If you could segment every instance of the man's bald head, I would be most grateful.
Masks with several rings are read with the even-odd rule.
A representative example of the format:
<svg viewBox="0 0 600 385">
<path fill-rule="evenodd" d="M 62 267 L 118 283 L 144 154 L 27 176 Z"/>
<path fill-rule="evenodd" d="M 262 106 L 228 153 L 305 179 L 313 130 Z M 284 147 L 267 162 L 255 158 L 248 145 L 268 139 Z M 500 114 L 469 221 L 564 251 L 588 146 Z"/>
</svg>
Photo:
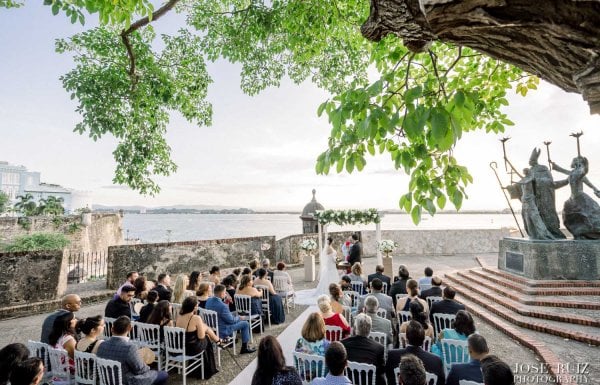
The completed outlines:
<svg viewBox="0 0 600 385">
<path fill-rule="evenodd" d="M 62 303 L 61 301 L 62 308 L 71 312 L 78 312 L 81 306 L 81 299 L 78 295 L 74 294 L 68 294 L 62 298 Z"/>
</svg>

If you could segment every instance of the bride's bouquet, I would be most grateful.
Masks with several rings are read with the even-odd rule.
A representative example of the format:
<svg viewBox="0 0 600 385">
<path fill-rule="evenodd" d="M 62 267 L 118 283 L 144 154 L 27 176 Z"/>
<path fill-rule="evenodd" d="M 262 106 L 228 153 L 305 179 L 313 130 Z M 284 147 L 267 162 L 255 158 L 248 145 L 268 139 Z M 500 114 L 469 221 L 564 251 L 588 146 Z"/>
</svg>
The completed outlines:
<svg viewBox="0 0 600 385">
<path fill-rule="evenodd" d="M 387 254 L 392 252 L 398 245 L 397 243 L 391 240 L 383 240 L 378 244 L 378 249 L 382 252 Z"/>
<path fill-rule="evenodd" d="M 317 243 L 315 240 L 311 239 L 304 239 L 299 245 L 301 249 L 308 252 L 313 251 L 317 248 Z"/>
</svg>

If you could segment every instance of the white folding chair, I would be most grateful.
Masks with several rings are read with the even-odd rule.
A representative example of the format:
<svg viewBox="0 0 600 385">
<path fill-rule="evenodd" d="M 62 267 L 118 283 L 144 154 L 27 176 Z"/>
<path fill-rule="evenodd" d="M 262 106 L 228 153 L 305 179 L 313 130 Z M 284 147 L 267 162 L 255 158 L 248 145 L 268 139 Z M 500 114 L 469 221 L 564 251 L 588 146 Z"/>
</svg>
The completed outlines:
<svg viewBox="0 0 600 385">
<path fill-rule="evenodd" d="M 132 336 L 132 342 L 133 342 L 140 347 L 145 347 L 151 350 L 154 354 L 156 358 L 158 366 L 158 370 L 162 370 L 162 365 L 164 353 L 164 343 L 161 343 L 160 325 L 137 322 L 133 323 Z"/>
<path fill-rule="evenodd" d="M 336 341 L 340 341 L 342 338 L 342 328 L 338 326 L 328 325 L 326 325 L 326 339 L 330 341 L 331 342 Z"/>
<path fill-rule="evenodd" d="M 411 311 L 397 311 L 397 317 L 398 323 L 399 325 L 403 323 L 411 320 L 412 316 L 410 312 Z"/>
<path fill-rule="evenodd" d="M 361 295 L 362 295 L 363 291 L 364 282 L 362 281 L 351 281 L 352 292 L 353 290 Z"/>
<path fill-rule="evenodd" d="M 257 290 L 261 289 L 262 291 L 262 305 L 263 313 L 266 313 L 268 318 L 269 328 L 271 328 L 271 313 L 269 304 L 270 298 L 270 294 L 269 289 L 267 286 L 261 285 L 254 285 Z"/>
<path fill-rule="evenodd" d="M 132 319 L 137 321 L 139 318 L 139 311 L 143 305 L 143 301 L 139 298 L 132 298 L 130 302 L 131 311 Z"/>
<path fill-rule="evenodd" d="M 382 292 L 386 294 L 388 293 L 388 286 L 387 282 L 382 282 Z"/>
<path fill-rule="evenodd" d="M 252 329 L 256 326 L 260 326 L 260 331 L 262 335 L 263 331 L 263 325 L 262 318 L 260 314 L 252 314 L 251 309 L 251 297 L 247 295 L 235 294 L 234 299 L 238 315 L 244 317 L 243 319 L 249 323 L 251 333 L 251 340 L 253 343 L 253 336 Z"/>
<path fill-rule="evenodd" d="M 424 341 L 422 347 L 422 349 L 428 352 L 432 351 L 431 350 L 432 342 L 432 338 L 428 336 L 425 336 Z"/>
<path fill-rule="evenodd" d="M 277 293 L 277 294 L 281 296 L 284 301 L 284 304 L 289 315 L 290 305 L 291 303 L 295 310 L 295 295 L 294 291 L 289 290 L 288 282 L 286 277 L 274 277 L 273 282 L 274 289 Z"/>
<path fill-rule="evenodd" d="M 426 296 L 427 305 L 428 303 L 428 308 L 431 309 L 433 303 L 444 300 L 442 299 L 444 298 L 437 296 L 428 296 L 427 298 Z"/>
<path fill-rule="evenodd" d="M 117 361 L 96 357 L 96 362 L 97 370 L 99 381 L 99 385 L 123 385 L 121 363 Z"/>
<path fill-rule="evenodd" d="M 395 367 L 394 369 L 394 373 L 395 383 L 396 385 L 400 385 L 399 381 L 400 369 L 399 367 Z M 387 385 L 391 385 L 393 384 L 389 384 Z"/>
<path fill-rule="evenodd" d="M 436 385 L 437 383 L 438 376 L 436 374 L 432 373 L 426 372 L 426 385 Z"/>
<path fill-rule="evenodd" d="M 376 369 L 375 365 L 350 361 L 348 360 L 346 370 L 346 375 L 351 381 L 355 385 L 367 385 L 376 383 Z"/>
<path fill-rule="evenodd" d="M 48 382 L 52 379 L 51 365 L 49 357 L 49 353 L 50 345 L 42 342 L 29 340 L 27 346 L 30 352 L 30 357 L 35 357 L 39 358 L 43 361 L 44 367 L 44 375 L 42 379 L 44 383 Z"/>
<path fill-rule="evenodd" d="M 303 385 L 307 385 L 311 383 L 314 378 L 320 377 L 324 377 L 326 372 L 325 360 L 323 356 L 316 355 L 297 352 L 293 352 L 294 364 L 295 367 L 302 380 Z"/>
<path fill-rule="evenodd" d="M 484 385 L 484 383 L 474 382 L 476 381 L 464 380 L 459 380 L 459 385 Z"/>
<path fill-rule="evenodd" d="M 113 324 L 116 319 L 114 318 L 108 317 L 104 317 L 105 325 L 103 333 L 104 339 L 107 339 L 111 337 L 112 335 L 112 328 Z"/>
<path fill-rule="evenodd" d="M 52 383 L 57 385 L 62 384 L 72 384 L 72 376 L 70 370 L 68 351 L 61 349 L 57 349 L 50 347 L 48 353 L 50 361 L 51 368 L 53 379 Z"/>
<path fill-rule="evenodd" d="M 386 318 L 387 316 L 387 310 L 382 308 L 378 308 L 376 312 L 376 313 L 379 317 Z"/>
<path fill-rule="evenodd" d="M 434 338 L 437 340 L 439 337 L 439 333 L 443 330 L 448 328 L 452 328 L 456 317 L 456 314 L 433 313 L 434 329 Z"/>
<path fill-rule="evenodd" d="M 344 294 L 348 295 L 351 301 L 351 307 L 353 312 L 357 310 L 358 305 L 360 296 L 359 292 L 353 291 L 345 291 Z"/>
<path fill-rule="evenodd" d="M 204 351 L 192 356 L 186 355 L 185 348 L 185 329 L 181 328 L 164 326 L 165 346 L 166 355 L 165 364 L 165 372 L 176 367 L 183 377 L 183 385 L 186 385 L 186 378 L 189 373 L 199 367 L 201 370 L 201 377 L 204 378 L 204 363 L 202 358 Z"/>
<path fill-rule="evenodd" d="M 380 343 L 384 348 L 384 357 L 386 361 L 387 359 L 388 346 L 387 343 L 387 334 L 382 332 L 370 332 L 368 338 L 373 340 L 376 342 Z"/>
<path fill-rule="evenodd" d="M 216 311 L 208 310 L 199 308 L 200 315 L 208 327 L 212 328 L 216 335 L 219 336 L 218 317 Z M 235 355 L 236 349 L 236 337 L 237 331 L 234 330 L 231 340 L 227 343 L 225 343 L 220 347 L 226 348 L 233 345 L 233 355 Z M 221 359 L 220 350 L 222 349 L 217 349 L 217 354 L 218 364 L 221 368 Z"/>
<path fill-rule="evenodd" d="M 445 374 L 447 376 L 453 363 L 466 363 L 470 361 L 470 358 L 468 350 L 468 344 L 466 340 L 444 339 L 440 339 L 442 351 L 442 360 L 444 364 Z"/>
<path fill-rule="evenodd" d="M 76 384 L 92 385 L 96 385 L 96 372 L 97 370 L 95 361 L 96 359 L 96 355 L 91 353 L 82 352 L 75 350 L 74 355 L 75 367 L 75 371 L 74 380 Z"/>
<path fill-rule="evenodd" d="M 172 316 L 173 324 L 175 324 L 180 311 L 182 305 L 179 303 L 171 303 L 172 312 Z"/>
<path fill-rule="evenodd" d="M 352 323 L 351 316 L 352 318 L 352 308 L 349 306 L 347 306 L 343 305 L 342 308 L 343 309 L 342 314 L 348 323 L 351 325 Z"/>
</svg>

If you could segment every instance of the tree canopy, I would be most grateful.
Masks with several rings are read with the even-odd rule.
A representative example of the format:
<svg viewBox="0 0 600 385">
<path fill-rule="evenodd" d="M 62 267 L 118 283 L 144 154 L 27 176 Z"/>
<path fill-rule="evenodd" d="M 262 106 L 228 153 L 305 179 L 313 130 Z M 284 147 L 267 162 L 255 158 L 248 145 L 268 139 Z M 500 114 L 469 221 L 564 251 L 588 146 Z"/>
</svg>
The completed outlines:
<svg viewBox="0 0 600 385">
<path fill-rule="evenodd" d="M 212 106 L 207 100 L 207 92 L 211 79 L 206 63 L 222 59 L 241 64 L 241 89 L 251 95 L 279 84 L 285 76 L 297 83 L 309 80 L 334 95 L 319 106 L 317 113 L 327 117 L 331 125 L 330 138 L 316 161 L 316 173 L 363 171 L 369 155 L 388 154 L 394 168 L 411 175 L 407 191 L 399 199 L 399 206 L 411 214 L 414 222 L 419 222 L 423 210 L 432 214 L 450 202 L 459 210 L 465 197 L 465 187 L 473 180 L 467 168 L 457 162 L 452 153 L 453 147 L 465 131 L 478 130 L 499 133 L 512 123 L 502 111 L 511 88 L 522 95 L 537 87 L 538 79 L 513 66 L 470 48 L 437 41 L 421 45 L 389 34 L 373 42 L 364 38 L 361 26 L 369 17 L 369 3 L 363 0 L 301 1 L 279 0 L 167 1 L 156 9 L 150 0 L 44 0 L 53 14 L 67 16 L 72 23 L 85 23 L 85 16 L 97 15 L 101 26 L 56 42 L 56 52 L 74 55 L 75 67 L 61 78 L 64 87 L 78 103 L 77 112 L 82 116 L 74 131 L 96 140 L 107 134 L 120 140 L 113 154 L 117 164 L 114 181 L 146 194 L 155 194 L 161 190 L 153 179 L 155 175 L 167 175 L 176 171 L 165 136 L 171 112 L 178 111 L 190 122 L 200 126 L 212 124 Z M 170 12 L 185 13 L 186 21 L 175 35 L 157 35 L 152 26 Z M 0 1 L 0 7 L 18 7 L 18 1 Z"/>
</svg>

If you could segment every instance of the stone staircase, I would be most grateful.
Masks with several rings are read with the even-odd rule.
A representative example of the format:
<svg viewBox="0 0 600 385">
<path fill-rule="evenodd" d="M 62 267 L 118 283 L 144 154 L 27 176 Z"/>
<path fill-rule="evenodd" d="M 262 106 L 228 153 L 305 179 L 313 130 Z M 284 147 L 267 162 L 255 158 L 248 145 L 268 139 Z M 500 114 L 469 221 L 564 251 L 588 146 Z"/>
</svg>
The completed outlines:
<svg viewBox="0 0 600 385">
<path fill-rule="evenodd" d="M 560 354 L 549 348 L 553 343 L 544 343 L 545 338 L 540 338 L 540 333 L 580 342 L 592 346 L 600 346 L 600 281 L 534 281 L 505 272 L 493 267 L 482 265 L 482 267 L 459 271 L 445 275 L 445 284 L 453 287 L 457 293 L 457 300 L 465 305 L 468 311 L 492 324 L 509 336 L 536 352 L 549 367 L 551 372 L 560 366 Z M 575 383 L 564 377 L 559 382 L 564 384 Z M 557 370 L 554 374 L 561 377 Z"/>
</svg>

